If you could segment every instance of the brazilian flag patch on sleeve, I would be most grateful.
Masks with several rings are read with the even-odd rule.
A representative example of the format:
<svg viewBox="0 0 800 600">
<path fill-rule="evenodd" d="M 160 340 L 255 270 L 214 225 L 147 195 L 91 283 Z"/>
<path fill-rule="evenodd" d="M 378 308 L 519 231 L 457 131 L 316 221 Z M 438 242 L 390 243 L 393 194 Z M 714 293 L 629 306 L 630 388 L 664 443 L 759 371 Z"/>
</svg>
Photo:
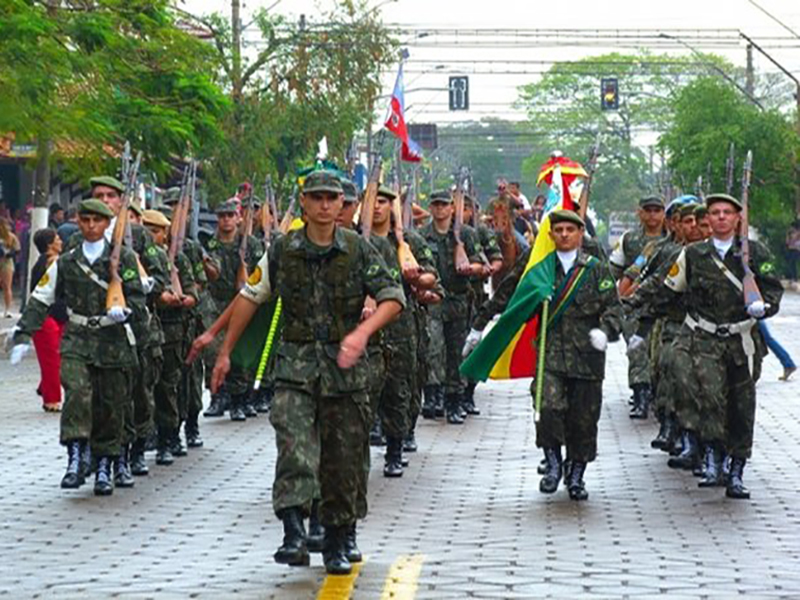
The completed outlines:
<svg viewBox="0 0 800 600">
<path fill-rule="evenodd" d="M 614 288 L 614 283 L 612 279 L 608 278 L 604 278 L 599 282 L 598 289 L 602 292 L 604 292 Z"/>
<path fill-rule="evenodd" d="M 137 271 L 133 269 L 127 269 L 123 272 L 122 277 L 123 281 L 130 281 L 136 278 L 137 275 Z"/>
<path fill-rule="evenodd" d="M 775 271 L 775 265 L 771 262 L 766 262 L 761 265 L 759 269 L 759 273 L 763 275 L 767 275 Z"/>
</svg>

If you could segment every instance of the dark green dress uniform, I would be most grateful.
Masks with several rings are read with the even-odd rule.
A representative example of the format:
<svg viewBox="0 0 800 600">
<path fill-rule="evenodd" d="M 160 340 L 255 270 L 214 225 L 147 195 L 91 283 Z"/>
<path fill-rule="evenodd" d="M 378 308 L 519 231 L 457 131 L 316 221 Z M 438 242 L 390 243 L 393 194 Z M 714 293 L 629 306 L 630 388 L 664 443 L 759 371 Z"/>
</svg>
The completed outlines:
<svg viewBox="0 0 800 600">
<path fill-rule="evenodd" d="M 697 399 L 701 413 L 699 432 L 704 444 L 705 474 L 701 484 L 717 485 L 722 481 L 721 464 L 723 450 L 733 458 L 727 493 L 733 497 L 750 497 L 742 483 L 742 474 L 746 459 L 751 456 L 756 402 L 755 384 L 760 375 L 761 361 L 767 350 L 755 320 L 748 315 L 740 286 L 744 273 L 741 256 L 741 240 L 736 236 L 731 247 L 720 257 L 713 238 L 685 247 L 669 270 L 665 284 L 674 294 L 682 294 L 688 311 L 683 328 L 675 342 L 680 355 L 691 359 L 692 369 L 683 376 L 696 378 Z M 783 289 L 769 250 L 761 243 L 750 240 L 750 266 L 767 307 L 765 316 L 770 317 L 778 312 Z M 662 302 L 669 303 L 674 297 L 666 296 Z"/>
<path fill-rule="evenodd" d="M 61 344 L 61 378 L 65 391 L 65 401 L 61 417 L 61 443 L 69 447 L 71 467 L 74 453 L 76 464 L 81 451 L 75 447 L 88 441 L 92 452 L 98 461 L 98 481 L 103 478 L 107 487 L 98 493 L 110 493 L 112 488 L 109 480 L 112 458 L 118 456 L 123 439 L 125 403 L 129 401 L 130 375 L 137 366 L 136 342 L 131 325 L 146 316 L 145 298 L 134 252 L 126 248 L 121 248 L 119 273 L 126 302 L 131 314 L 124 324 L 114 322 L 106 313 L 106 300 L 110 271 L 111 246 L 103 240 L 102 254 L 90 265 L 80 245 L 63 254 L 51 266 L 34 291 L 18 325 L 19 329 L 15 336 L 15 343 L 26 343 L 32 334 L 41 327 L 49 307 L 56 299 L 63 300 L 68 308 L 69 318 Z M 103 204 L 97 201 L 83 201 L 80 210 L 110 216 L 110 211 L 102 213 Z M 83 483 L 84 471 L 76 479 Z"/>
</svg>

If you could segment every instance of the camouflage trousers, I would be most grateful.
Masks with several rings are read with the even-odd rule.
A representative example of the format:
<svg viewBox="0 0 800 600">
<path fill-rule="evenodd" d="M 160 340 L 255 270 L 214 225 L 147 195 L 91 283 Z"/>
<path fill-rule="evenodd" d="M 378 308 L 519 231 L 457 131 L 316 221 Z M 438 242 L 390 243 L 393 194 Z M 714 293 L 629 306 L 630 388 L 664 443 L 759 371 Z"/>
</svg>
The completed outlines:
<svg viewBox="0 0 800 600">
<path fill-rule="evenodd" d="M 368 379 L 368 405 L 369 411 L 367 418 L 370 428 L 380 410 L 381 394 L 386 376 L 386 363 L 383 344 L 376 344 L 367 347 L 367 358 L 369 366 Z M 362 519 L 366 517 L 368 509 L 367 495 L 369 475 L 371 467 L 371 458 L 369 436 L 364 439 L 364 446 L 362 450 L 362 469 L 359 475 L 357 501 L 357 518 Z"/>
<path fill-rule="evenodd" d="M 90 365 L 84 361 L 72 356 L 62 356 L 61 369 L 61 382 L 65 389 L 65 398 L 60 421 L 60 443 L 65 444 L 71 441 L 86 439 L 90 441 L 91 452 L 95 456 L 118 456 L 123 439 L 125 403 L 129 401 L 127 392 L 130 388 L 130 380 L 131 368 L 101 368 Z"/>
<path fill-rule="evenodd" d="M 130 443 L 137 439 L 147 438 L 153 428 L 155 403 L 154 395 L 155 387 L 160 377 L 163 355 L 160 345 L 152 345 L 138 350 L 139 369 L 132 371 L 130 402 L 126 411 L 124 443 Z"/>
<path fill-rule="evenodd" d="M 386 344 L 387 368 L 381 395 L 379 412 L 381 419 L 383 432 L 388 437 L 403 439 L 410 430 L 411 405 L 413 398 L 417 366 L 416 356 L 417 342 L 414 332 L 410 331 L 405 339 L 390 340 Z"/>
<path fill-rule="evenodd" d="M 163 360 L 160 378 L 155 387 L 155 408 L 154 421 L 158 431 L 171 431 L 176 429 L 180 426 L 179 403 L 178 395 L 184 366 L 183 361 L 183 348 L 180 342 L 164 344 L 162 348 L 163 354 Z"/>
<path fill-rule="evenodd" d="M 202 398 L 204 381 L 204 365 L 202 360 L 196 360 L 189 366 L 184 366 L 185 372 L 181 379 L 181 384 L 179 390 L 179 414 L 181 422 L 186 421 L 188 417 L 196 418 L 202 412 L 203 406 Z M 191 341 L 202 332 L 200 320 L 196 315 L 191 315 L 185 339 Z M 188 344 L 184 349 L 184 353 L 187 353 Z"/>
<path fill-rule="evenodd" d="M 240 367 L 232 364 L 224 383 L 224 388 L 230 395 L 235 396 L 248 394 L 252 386 L 253 374 L 247 372 Z M 211 378 L 216 359 L 224 337 L 218 335 L 217 338 L 207 347 L 203 353 L 203 360 L 205 372 L 205 385 L 206 389 L 211 389 Z"/>
<path fill-rule="evenodd" d="M 284 509 L 298 506 L 308 515 L 319 484 L 320 506 L 320 520 L 324 526 L 343 526 L 355 523 L 359 516 L 359 483 L 363 470 L 363 454 L 369 431 L 369 400 L 366 392 L 358 392 L 348 395 L 328 397 L 284 387 L 278 383 L 269 418 L 274 428 L 278 453 L 272 494 L 274 511 L 279 517 Z"/>
<path fill-rule="evenodd" d="M 460 318 L 443 322 L 443 333 L 445 341 L 445 355 L 446 367 L 445 390 L 446 394 L 461 394 L 465 391 L 466 385 L 466 380 L 461 374 L 459 370 L 462 360 L 462 352 L 469 330 L 468 318 Z"/>
<path fill-rule="evenodd" d="M 431 309 L 428 313 L 425 320 L 424 353 L 425 361 L 425 385 L 444 385 L 446 378 L 445 348 L 444 327 L 441 317 L 441 311 Z"/>
<path fill-rule="evenodd" d="M 733 458 L 749 458 L 752 450 L 756 405 L 756 394 L 755 385 L 760 375 L 761 367 L 761 357 L 756 355 L 751 375 L 739 335 L 722 338 L 698 330 L 687 335 L 693 375 L 697 382 L 696 392 L 699 406 L 699 433 L 704 442 L 721 444 Z"/>
<path fill-rule="evenodd" d="M 536 426 L 536 445 L 541 448 L 566 446 L 567 458 L 583 462 L 591 462 L 596 458 L 598 425 L 602 401 L 602 380 L 591 380 L 572 378 L 562 374 L 545 372 L 540 419 Z M 535 398 L 535 380 L 530 388 Z"/>
<path fill-rule="evenodd" d="M 655 350 L 652 357 L 652 361 L 654 366 L 652 379 L 655 390 L 655 401 L 654 405 L 657 410 L 662 409 L 668 414 L 674 413 L 676 409 L 676 399 L 677 393 L 676 389 L 677 381 L 681 375 L 675 368 L 675 357 L 676 351 L 673 343 L 682 325 L 674 321 L 664 320 L 658 330 L 654 329 L 651 335 L 655 336 L 658 332 L 658 339 L 654 341 Z"/>
<path fill-rule="evenodd" d="M 650 361 L 649 354 L 649 342 L 646 338 L 645 343 L 641 344 L 635 349 L 628 354 L 628 383 L 631 388 L 636 385 L 647 384 L 651 383 Z M 637 331 L 638 323 L 637 319 L 626 319 L 623 325 L 623 331 L 626 342 Z"/>
</svg>

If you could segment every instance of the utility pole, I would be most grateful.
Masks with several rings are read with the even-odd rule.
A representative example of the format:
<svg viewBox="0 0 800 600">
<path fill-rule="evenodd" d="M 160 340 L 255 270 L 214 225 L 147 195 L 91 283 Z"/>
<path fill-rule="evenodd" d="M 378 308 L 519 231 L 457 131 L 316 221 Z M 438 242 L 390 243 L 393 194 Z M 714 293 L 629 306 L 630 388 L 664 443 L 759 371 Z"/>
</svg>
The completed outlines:
<svg viewBox="0 0 800 600">
<path fill-rule="evenodd" d="M 748 44 L 746 50 L 747 61 L 746 64 L 746 90 L 752 97 L 754 94 L 755 76 L 754 72 L 753 53 L 753 48 L 752 44 Z"/>
</svg>

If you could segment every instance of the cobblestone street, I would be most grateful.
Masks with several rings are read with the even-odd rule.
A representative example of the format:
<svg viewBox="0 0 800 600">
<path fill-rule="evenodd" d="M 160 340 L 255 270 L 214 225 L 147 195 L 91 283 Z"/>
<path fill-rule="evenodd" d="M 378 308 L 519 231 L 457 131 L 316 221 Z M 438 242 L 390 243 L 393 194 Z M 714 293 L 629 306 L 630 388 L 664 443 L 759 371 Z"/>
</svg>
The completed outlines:
<svg viewBox="0 0 800 600">
<path fill-rule="evenodd" d="M 320 555 L 313 555 L 311 568 L 291 568 L 275 564 L 271 557 L 283 534 L 270 502 L 275 453 L 273 433 L 265 415 L 240 424 L 224 419 L 201 419 L 205 447 L 167 467 L 155 467 L 150 454 L 151 476 L 137 479 L 135 489 L 117 490 L 111 498 L 95 498 L 90 484 L 75 492 L 59 489 L 66 454 L 58 444 L 58 415 L 43 413 L 35 392 L 39 369 L 33 356 L 14 369 L 4 357 L 0 366 L 0 459 L 5 477 L 0 493 L 0 596 L 11 598 L 347 598 L 532 598 L 709 597 L 800 597 L 800 376 L 788 383 L 777 381 L 782 370 L 774 355 L 766 357 L 759 393 L 754 456 L 744 475 L 754 499 L 737 502 L 725 498 L 723 489 L 700 490 L 691 474 L 666 468 L 666 455 L 649 447 L 657 425 L 628 419 L 626 364 L 622 343 L 610 347 L 597 461 L 587 469 L 588 503 L 571 502 L 563 488 L 550 497 L 539 493 L 536 469 L 541 455 L 534 442 L 528 381 L 482 384 L 475 398 L 484 413 L 459 427 L 421 420 L 418 429 L 419 449 L 402 479 L 384 479 L 381 452 L 373 450 L 374 467 L 370 483 L 371 514 L 360 527 L 360 545 L 367 559 L 353 577 L 326 577 Z M 800 356 L 800 295 L 787 292 L 780 314 L 769 322 L 774 335 L 796 358 Z"/>
</svg>

